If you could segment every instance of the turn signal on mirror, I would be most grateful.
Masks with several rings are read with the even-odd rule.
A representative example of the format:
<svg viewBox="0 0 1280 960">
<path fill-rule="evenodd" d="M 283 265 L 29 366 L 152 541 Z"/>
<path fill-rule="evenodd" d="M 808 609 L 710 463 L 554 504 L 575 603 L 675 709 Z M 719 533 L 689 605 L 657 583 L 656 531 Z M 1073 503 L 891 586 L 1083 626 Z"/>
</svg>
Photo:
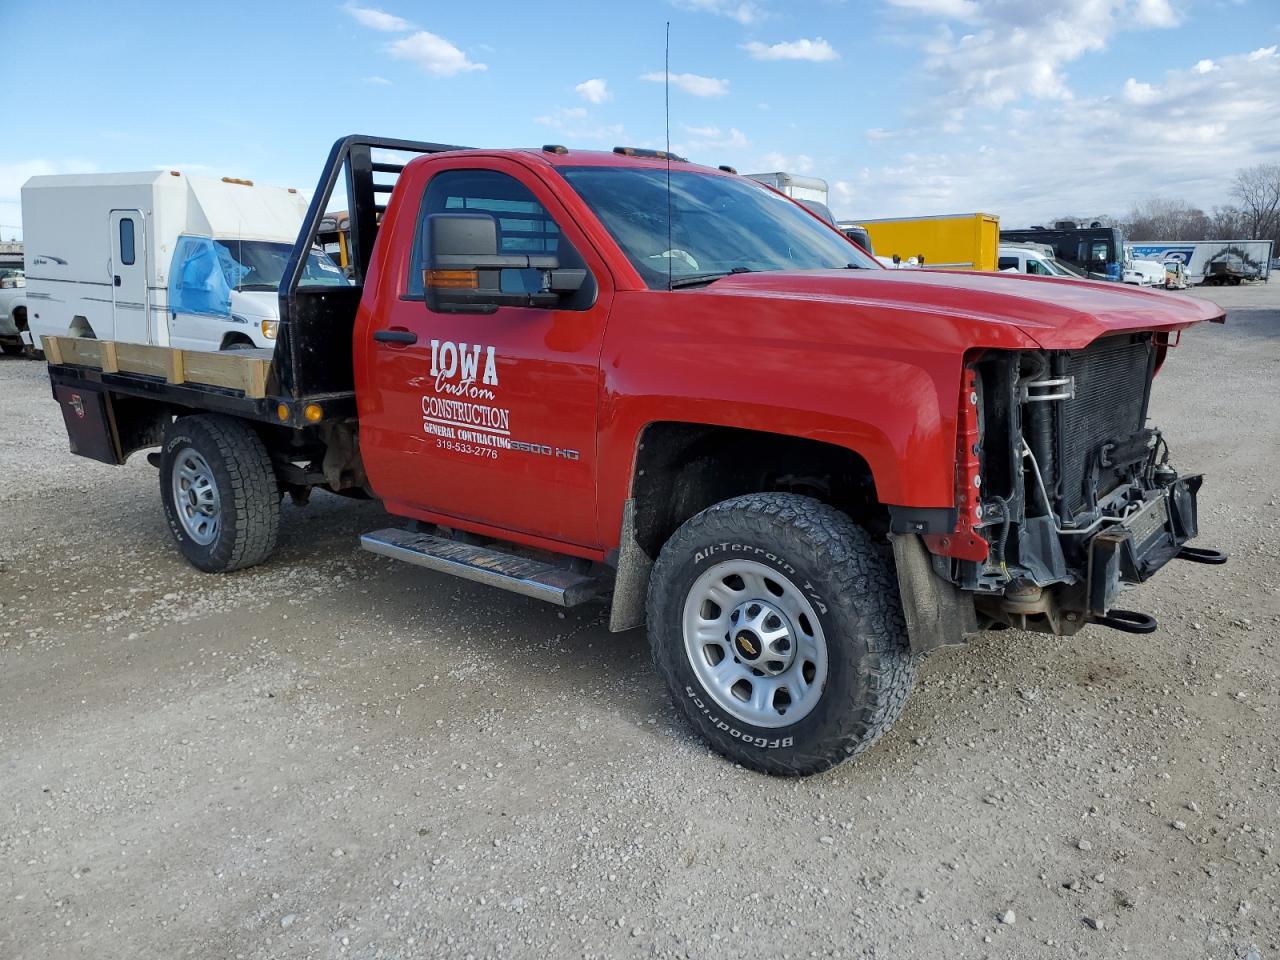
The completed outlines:
<svg viewBox="0 0 1280 960">
<path fill-rule="evenodd" d="M 478 272 L 474 270 L 424 270 L 424 283 L 426 287 L 461 289 L 478 289 Z"/>
</svg>

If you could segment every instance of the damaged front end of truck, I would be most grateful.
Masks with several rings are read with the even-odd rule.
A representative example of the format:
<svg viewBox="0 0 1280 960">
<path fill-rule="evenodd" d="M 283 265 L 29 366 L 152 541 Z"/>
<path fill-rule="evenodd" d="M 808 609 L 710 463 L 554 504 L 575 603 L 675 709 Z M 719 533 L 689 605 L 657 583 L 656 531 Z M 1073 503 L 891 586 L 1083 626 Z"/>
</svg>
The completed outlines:
<svg viewBox="0 0 1280 960">
<path fill-rule="evenodd" d="M 1144 582 L 1173 558 L 1217 565 L 1226 561 L 1224 553 L 1186 545 L 1198 535 L 1197 496 L 1204 477 L 1179 472 L 1161 428 L 1147 423 L 1152 382 L 1175 334 L 1168 331 L 1135 331 L 1106 334 L 1083 348 L 981 352 L 966 362 L 960 399 L 957 459 L 957 524 L 952 534 L 925 534 L 932 572 L 973 601 L 967 629 L 1014 627 L 1070 636 L 1090 622 L 1137 634 L 1157 629 L 1151 615 L 1123 608 L 1118 601 L 1125 589 Z M 899 563 L 910 568 L 912 557 L 900 546 Z"/>
</svg>

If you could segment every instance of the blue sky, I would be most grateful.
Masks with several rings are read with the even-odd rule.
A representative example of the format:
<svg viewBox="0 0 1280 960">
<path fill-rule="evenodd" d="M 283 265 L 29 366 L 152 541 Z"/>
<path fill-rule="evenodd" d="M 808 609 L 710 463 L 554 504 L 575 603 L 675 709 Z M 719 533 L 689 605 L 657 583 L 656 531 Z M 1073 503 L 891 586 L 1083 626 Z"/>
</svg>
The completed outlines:
<svg viewBox="0 0 1280 960">
<path fill-rule="evenodd" d="M 30 174 L 172 167 L 311 189 L 331 141 L 349 131 L 495 147 L 559 142 L 583 148 L 663 144 L 663 27 L 671 21 L 671 138 L 676 149 L 703 163 L 730 163 L 743 172 L 783 169 L 828 179 L 837 215 L 869 217 L 986 210 L 1014 226 L 1067 214 L 1119 213 L 1152 195 L 1172 196 L 1207 208 L 1228 202 L 1231 173 L 1240 166 L 1280 159 L 1280 8 L 1278 0 L 1077 0 L 1069 4 L 1016 0 L 647 0 L 641 3 L 246 2 L 113 4 L 0 0 L 0 29 L 10 90 L 0 162 L 0 237 L 19 233 L 18 187 Z"/>
</svg>

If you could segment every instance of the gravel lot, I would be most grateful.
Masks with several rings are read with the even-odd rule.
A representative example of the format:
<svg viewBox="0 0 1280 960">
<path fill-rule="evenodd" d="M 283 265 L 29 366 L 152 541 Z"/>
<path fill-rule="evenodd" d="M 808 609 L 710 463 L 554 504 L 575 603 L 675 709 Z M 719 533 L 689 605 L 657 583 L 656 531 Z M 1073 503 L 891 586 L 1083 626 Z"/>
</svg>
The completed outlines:
<svg viewBox="0 0 1280 960">
<path fill-rule="evenodd" d="M 1231 311 L 1229 324 L 1191 331 L 1155 383 L 1152 417 L 1167 430 L 1177 464 L 1205 470 L 1201 543 L 1231 552 L 1227 568 L 1172 564 L 1129 604 L 1157 615 L 1163 629 L 1148 638 L 1092 628 L 1071 641 L 1007 631 L 929 657 L 902 722 L 866 756 L 808 781 L 773 780 L 730 766 L 689 737 L 651 671 L 643 633 L 608 634 L 601 607 L 562 614 L 554 608 L 361 553 L 355 537 L 387 520 L 378 508 L 319 494 L 308 508 L 284 505 L 281 548 L 272 563 L 229 576 L 202 575 L 181 562 L 162 520 L 155 472 L 140 456 L 123 469 L 71 457 L 41 363 L 0 361 L 0 943 L 0 957 L 735 957 L 1022 958 L 1055 957 L 1266 958 L 1280 957 L 1280 727 L 1280 498 L 1280 284 L 1211 292 Z"/>
</svg>

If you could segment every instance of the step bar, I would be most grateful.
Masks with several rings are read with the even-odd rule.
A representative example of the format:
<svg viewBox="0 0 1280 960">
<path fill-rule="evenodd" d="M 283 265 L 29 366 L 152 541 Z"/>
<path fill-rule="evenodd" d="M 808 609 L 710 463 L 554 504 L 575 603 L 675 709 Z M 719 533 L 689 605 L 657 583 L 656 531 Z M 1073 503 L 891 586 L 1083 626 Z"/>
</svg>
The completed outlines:
<svg viewBox="0 0 1280 960">
<path fill-rule="evenodd" d="M 564 607 L 576 606 L 598 595 L 602 586 L 599 579 L 534 559 L 425 533 L 389 528 L 362 535 L 360 541 L 362 548 L 371 552 Z"/>
</svg>

